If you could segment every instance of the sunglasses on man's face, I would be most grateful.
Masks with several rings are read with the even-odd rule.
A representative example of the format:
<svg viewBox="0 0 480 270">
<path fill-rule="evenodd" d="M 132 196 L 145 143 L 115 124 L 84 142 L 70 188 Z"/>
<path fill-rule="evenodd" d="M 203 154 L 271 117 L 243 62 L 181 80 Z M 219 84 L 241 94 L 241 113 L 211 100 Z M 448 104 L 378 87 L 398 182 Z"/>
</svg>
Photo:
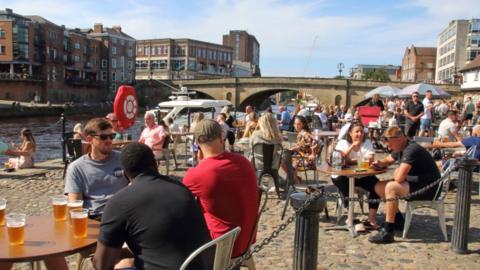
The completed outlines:
<svg viewBox="0 0 480 270">
<path fill-rule="evenodd" d="M 96 135 L 98 134 L 94 134 L 90 136 L 98 137 L 100 140 L 104 141 L 108 139 L 113 140 L 113 139 L 115 135 L 113 134 L 102 134 Z"/>
</svg>

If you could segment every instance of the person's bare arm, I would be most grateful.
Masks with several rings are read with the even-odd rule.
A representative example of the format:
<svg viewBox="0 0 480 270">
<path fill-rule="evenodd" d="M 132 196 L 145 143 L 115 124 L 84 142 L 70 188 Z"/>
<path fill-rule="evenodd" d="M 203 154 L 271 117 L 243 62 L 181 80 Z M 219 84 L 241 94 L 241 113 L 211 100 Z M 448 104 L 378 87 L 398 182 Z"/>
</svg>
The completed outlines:
<svg viewBox="0 0 480 270">
<path fill-rule="evenodd" d="M 68 193 L 68 201 L 71 202 L 77 200 L 83 200 L 83 195 L 80 193 Z"/>
<path fill-rule="evenodd" d="M 434 141 L 432 145 L 425 148 L 449 148 L 464 147 L 464 146 L 461 142 L 461 141 L 450 142 L 446 142 Z"/>
<path fill-rule="evenodd" d="M 394 181 L 398 182 L 396 183 L 401 183 L 405 181 L 409 171 L 410 171 L 411 167 L 411 165 L 406 163 L 401 163 L 399 167 L 395 170 L 394 175 Z"/>
<path fill-rule="evenodd" d="M 383 167 L 385 168 L 389 166 L 395 162 L 395 159 L 390 155 L 389 155 L 384 158 L 380 160 L 377 160 L 372 163 L 374 166 Z"/>
<path fill-rule="evenodd" d="M 97 245 L 95 254 L 92 261 L 93 261 L 94 268 L 97 270 L 109 270 L 114 269 L 115 264 L 119 261 L 121 252 L 123 250 L 120 248 L 114 248 L 108 247 L 102 244 L 101 242 L 97 241 Z"/>
</svg>

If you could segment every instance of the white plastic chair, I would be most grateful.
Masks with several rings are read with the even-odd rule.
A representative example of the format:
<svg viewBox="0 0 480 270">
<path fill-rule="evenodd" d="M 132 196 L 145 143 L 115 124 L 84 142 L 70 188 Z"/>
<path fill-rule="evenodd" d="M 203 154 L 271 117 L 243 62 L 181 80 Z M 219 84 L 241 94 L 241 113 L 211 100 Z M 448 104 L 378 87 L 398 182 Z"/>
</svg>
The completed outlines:
<svg viewBox="0 0 480 270">
<path fill-rule="evenodd" d="M 407 234 L 410 227 L 413 214 L 414 210 L 418 208 L 427 208 L 436 209 L 439 220 L 439 224 L 445 241 L 448 241 L 448 238 L 445 220 L 445 206 L 444 200 L 448 193 L 451 180 L 450 174 L 455 164 L 454 160 L 452 159 L 446 162 L 442 168 L 442 178 L 444 178 L 440 183 L 437 189 L 434 199 L 430 200 L 418 200 L 406 201 L 405 223 L 402 237 L 405 238 Z"/>
<path fill-rule="evenodd" d="M 212 270 L 224 270 L 230 265 L 231 257 L 235 240 L 241 229 L 240 227 L 236 227 L 223 235 L 203 245 L 192 253 L 183 263 L 180 268 L 180 270 L 186 270 L 189 264 L 200 254 L 212 246 L 216 246 L 215 251 L 214 264 Z"/>
</svg>

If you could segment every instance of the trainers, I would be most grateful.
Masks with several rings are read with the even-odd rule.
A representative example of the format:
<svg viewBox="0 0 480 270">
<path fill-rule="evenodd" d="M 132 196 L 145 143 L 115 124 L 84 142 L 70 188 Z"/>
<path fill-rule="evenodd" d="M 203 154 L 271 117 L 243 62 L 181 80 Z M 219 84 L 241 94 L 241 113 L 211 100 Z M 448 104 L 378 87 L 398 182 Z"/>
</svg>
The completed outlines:
<svg viewBox="0 0 480 270">
<path fill-rule="evenodd" d="M 377 234 L 368 238 L 369 242 L 377 244 L 384 244 L 393 243 L 394 241 L 394 233 L 392 232 L 388 232 L 384 229 L 386 228 L 382 228 Z"/>
</svg>

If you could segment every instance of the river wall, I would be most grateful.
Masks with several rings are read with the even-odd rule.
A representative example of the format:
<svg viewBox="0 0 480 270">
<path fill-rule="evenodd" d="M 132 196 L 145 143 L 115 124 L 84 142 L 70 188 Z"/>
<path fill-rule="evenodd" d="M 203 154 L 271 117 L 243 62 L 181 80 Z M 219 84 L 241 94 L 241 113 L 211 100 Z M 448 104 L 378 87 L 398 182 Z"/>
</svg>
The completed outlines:
<svg viewBox="0 0 480 270">
<path fill-rule="evenodd" d="M 106 114 L 113 111 L 113 106 L 110 104 L 82 105 L 63 105 L 41 106 L 34 106 L 36 105 L 28 106 L 21 105 L 15 104 L 17 105 L 4 106 L 0 107 L 0 119 L 13 118 L 35 117 L 40 116 L 59 116 L 61 113 L 65 113 L 67 115 L 75 115 L 82 114 L 101 115 Z"/>
</svg>

